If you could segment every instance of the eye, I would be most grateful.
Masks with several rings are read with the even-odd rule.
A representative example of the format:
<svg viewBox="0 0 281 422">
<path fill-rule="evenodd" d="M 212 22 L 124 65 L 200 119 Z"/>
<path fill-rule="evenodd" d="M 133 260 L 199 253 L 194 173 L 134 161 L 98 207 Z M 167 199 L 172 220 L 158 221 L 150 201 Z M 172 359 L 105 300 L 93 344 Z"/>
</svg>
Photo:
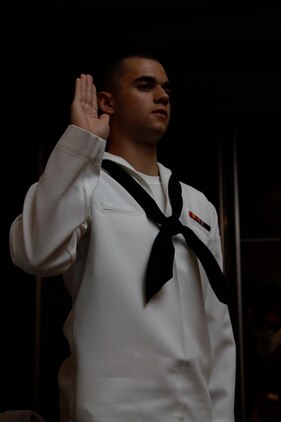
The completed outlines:
<svg viewBox="0 0 281 422">
<path fill-rule="evenodd" d="M 141 91 L 149 91 L 151 88 L 151 84 L 147 82 L 143 82 L 138 85 L 138 89 Z"/>
</svg>

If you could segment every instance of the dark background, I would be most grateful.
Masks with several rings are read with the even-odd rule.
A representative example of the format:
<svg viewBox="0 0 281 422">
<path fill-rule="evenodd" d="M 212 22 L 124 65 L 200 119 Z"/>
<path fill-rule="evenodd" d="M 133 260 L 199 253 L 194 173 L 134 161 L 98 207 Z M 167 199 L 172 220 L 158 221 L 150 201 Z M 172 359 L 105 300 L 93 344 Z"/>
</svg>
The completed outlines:
<svg viewBox="0 0 281 422">
<path fill-rule="evenodd" d="M 261 288 L 264 282 L 263 270 L 268 267 L 269 286 L 274 283 L 274 295 L 280 295 L 281 282 L 279 265 L 280 243 L 266 249 L 266 254 L 256 246 L 254 252 L 248 248 L 246 240 L 250 238 L 281 239 L 280 213 L 281 209 L 280 169 L 281 55 L 281 6 L 268 2 L 217 2 L 209 0 L 177 0 L 85 1 L 12 2 L 2 4 L 0 17 L 1 85 L 2 208 L 1 221 L 2 281 L 0 285 L 0 330 L 1 335 L 0 368 L 0 412 L 9 409 L 35 409 L 50 422 L 58 422 L 57 370 L 68 349 L 62 335 L 62 325 L 71 303 L 59 276 L 40 281 L 13 266 L 9 254 L 8 238 L 10 225 L 21 210 L 26 191 L 30 184 L 36 181 L 51 150 L 69 123 L 69 109 L 73 94 L 75 77 L 84 72 L 95 74 L 95 69 L 109 57 L 119 52 L 144 50 L 156 55 L 164 62 L 174 86 L 171 126 L 159 146 L 159 156 L 162 162 L 170 167 L 186 182 L 204 191 L 217 208 L 224 223 L 226 263 L 234 293 L 231 308 L 238 344 L 246 361 L 252 359 L 241 335 L 240 319 L 247 323 L 248 302 L 253 303 L 253 296 L 260 303 L 265 291 L 270 298 L 273 290 Z M 232 201 L 233 187 L 232 156 L 234 139 L 238 156 L 241 237 L 243 244 L 244 298 L 243 309 L 239 309 L 236 294 L 237 258 L 232 246 L 235 240 Z M 252 394 L 247 367 L 241 378 L 246 377 L 246 392 L 240 390 L 241 382 L 239 377 L 236 409 L 238 422 L 251 421 Z M 222 214 L 220 191 L 221 177 L 225 186 L 224 200 L 228 205 Z M 218 169 L 222 161 L 224 165 L 221 174 Z"/>
</svg>

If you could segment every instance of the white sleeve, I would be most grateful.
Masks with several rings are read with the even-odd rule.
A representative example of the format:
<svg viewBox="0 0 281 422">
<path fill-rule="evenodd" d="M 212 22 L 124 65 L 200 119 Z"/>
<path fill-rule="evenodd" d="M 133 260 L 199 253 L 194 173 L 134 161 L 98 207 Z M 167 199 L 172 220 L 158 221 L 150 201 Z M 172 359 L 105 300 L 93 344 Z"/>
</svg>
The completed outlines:
<svg viewBox="0 0 281 422">
<path fill-rule="evenodd" d="M 13 263 L 27 272 L 41 276 L 48 276 L 64 273 L 76 259 L 76 247 L 79 240 L 87 230 L 89 214 L 89 200 L 98 182 L 101 164 L 105 148 L 106 141 L 92 134 L 73 125 L 69 125 L 57 143 L 48 160 L 44 171 L 38 182 L 30 187 L 25 197 L 22 214 L 15 219 L 10 228 L 10 250 Z"/>
</svg>

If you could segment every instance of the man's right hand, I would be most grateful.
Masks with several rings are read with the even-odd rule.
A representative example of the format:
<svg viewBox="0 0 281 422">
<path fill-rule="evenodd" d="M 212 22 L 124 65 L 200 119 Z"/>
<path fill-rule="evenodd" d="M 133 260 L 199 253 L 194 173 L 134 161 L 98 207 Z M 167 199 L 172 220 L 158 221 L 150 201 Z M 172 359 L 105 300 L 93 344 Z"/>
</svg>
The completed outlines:
<svg viewBox="0 0 281 422">
<path fill-rule="evenodd" d="M 109 123 L 109 115 L 105 114 L 98 115 L 98 109 L 96 88 L 93 82 L 92 76 L 88 74 L 81 74 L 81 76 L 76 79 L 74 99 L 71 105 L 71 124 L 75 125 L 85 130 L 87 130 L 104 139 L 108 138 L 110 130 Z"/>
</svg>

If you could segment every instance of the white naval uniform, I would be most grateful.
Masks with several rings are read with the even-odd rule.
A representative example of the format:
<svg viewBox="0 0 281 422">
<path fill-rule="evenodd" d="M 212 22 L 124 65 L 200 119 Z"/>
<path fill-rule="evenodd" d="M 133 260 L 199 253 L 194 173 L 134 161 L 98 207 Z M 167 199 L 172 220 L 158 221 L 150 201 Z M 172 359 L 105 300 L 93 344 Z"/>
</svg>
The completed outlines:
<svg viewBox="0 0 281 422">
<path fill-rule="evenodd" d="M 25 198 L 23 212 L 12 224 L 10 232 L 10 246 L 13 263 L 29 273 L 44 276 L 63 274 L 67 288 L 72 296 L 73 306 L 63 328 L 70 346 L 71 356 L 63 363 L 59 374 L 61 422 L 196 422 L 234 422 L 235 343 L 227 306 L 217 299 L 197 258 L 189 251 L 181 234 L 173 237 L 176 252 L 172 277 L 146 306 L 144 296 L 145 272 L 152 244 L 158 231 L 156 225 L 147 219 L 145 212 L 127 191 L 101 168 L 102 158 L 109 158 L 121 164 L 151 193 L 148 185 L 125 160 L 105 152 L 106 141 L 71 124 L 66 130 L 52 152 L 39 182 L 31 186 Z M 190 227 L 210 249 L 222 266 L 222 257 L 217 215 L 214 207 L 200 191 L 182 183 L 183 207 L 180 221 Z M 171 171 L 159 163 L 160 177 L 167 199 L 165 212 L 167 216 L 172 213 L 167 191 Z M 210 232 L 188 216 L 191 210 L 211 227 Z"/>
</svg>

